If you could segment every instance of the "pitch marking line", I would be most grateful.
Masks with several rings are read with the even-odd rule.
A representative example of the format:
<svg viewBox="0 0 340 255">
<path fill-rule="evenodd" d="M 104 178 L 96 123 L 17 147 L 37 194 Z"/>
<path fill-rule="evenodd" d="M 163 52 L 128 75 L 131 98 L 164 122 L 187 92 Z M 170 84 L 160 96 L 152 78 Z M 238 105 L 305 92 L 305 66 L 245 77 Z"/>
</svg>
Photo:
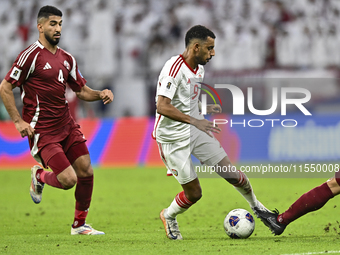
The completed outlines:
<svg viewBox="0 0 340 255">
<path fill-rule="evenodd" d="M 336 251 L 331 251 L 315 252 L 299 253 L 283 254 L 280 255 L 308 255 L 323 254 L 331 254 L 340 253 L 340 250 Z"/>
</svg>

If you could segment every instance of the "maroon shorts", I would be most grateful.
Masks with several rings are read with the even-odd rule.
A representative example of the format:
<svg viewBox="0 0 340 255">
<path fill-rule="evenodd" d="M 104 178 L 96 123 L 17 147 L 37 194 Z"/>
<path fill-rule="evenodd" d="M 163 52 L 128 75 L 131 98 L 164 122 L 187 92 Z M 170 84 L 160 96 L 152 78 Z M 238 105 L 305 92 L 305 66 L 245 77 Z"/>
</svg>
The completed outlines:
<svg viewBox="0 0 340 255">
<path fill-rule="evenodd" d="M 37 147 L 38 151 L 37 155 L 44 167 L 49 166 L 49 162 L 53 157 L 53 166 L 50 166 L 55 174 L 58 174 L 70 165 L 79 157 L 83 155 L 89 154 L 88 150 L 85 144 L 86 140 L 84 136 L 80 130 L 80 126 L 73 121 L 57 130 L 52 132 L 40 132 L 39 137 L 34 144 L 34 139 L 30 139 L 30 144 L 31 152 L 33 147 Z"/>
</svg>

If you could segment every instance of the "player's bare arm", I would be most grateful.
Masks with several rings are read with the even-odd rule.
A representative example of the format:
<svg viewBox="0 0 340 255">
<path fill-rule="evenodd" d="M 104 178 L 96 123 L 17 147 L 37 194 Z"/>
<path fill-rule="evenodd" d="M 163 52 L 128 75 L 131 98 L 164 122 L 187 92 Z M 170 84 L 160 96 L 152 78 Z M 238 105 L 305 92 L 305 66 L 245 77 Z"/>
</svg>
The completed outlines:
<svg viewBox="0 0 340 255">
<path fill-rule="evenodd" d="M 222 130 L 219 128 L 214 126 L 213 123 L 205 119 L 199 120 L 188 115 L 184 114 L 171 104 L 171 99 L 164 96 L 158 96 L 157 107 L 157 112 L 162 115 L 174 120 L 193 125 L 200 130 L 206 133 L 210 136 L 212 136 L 209 132 L 219 133 Z"/>
<path fill-rule="evenodd" d="M 14 123 L 16 128 L 22 137 L 23 137 L 27 136 L 31 138 L 34 136 L 34 132 L 35 130 L 31 127 L 29 123 L 25 122 L 21 117 L 19 113 L 15 104 L 15 100 L 14 95 L 12 89 L 16 87 L 4 79 L 0 85 L 0 95 L 8 113 Z"/>
<path fill-rule="evenodd" d="M 82 100 L 87 101 L 93 101 L 102 100 L 104 104 L 108 104 L 112 102 L 114 97 L 112 91 L 108 89 L 101 90 L 103 91 L 94 90 L 85 85 L 79 92 L 76 92 L 77 97 Z"/>
</svg>

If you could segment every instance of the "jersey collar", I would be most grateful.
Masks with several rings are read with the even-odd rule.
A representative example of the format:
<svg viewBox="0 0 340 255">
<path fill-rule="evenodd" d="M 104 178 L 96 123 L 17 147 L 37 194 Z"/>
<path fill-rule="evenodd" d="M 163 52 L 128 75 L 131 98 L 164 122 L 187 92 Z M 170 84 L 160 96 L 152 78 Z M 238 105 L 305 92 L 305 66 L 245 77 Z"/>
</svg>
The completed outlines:
<svg viewBox="0 0 340 255">
<path fill-rule="evenodd" d="M 36 42 L 39 48 L 40 47 L 42 49 L 45 47 L 39 42 L 41 41 L 37 40 Z"/>
<path fill-rule="evenodd" d="M 183 61 L 189 69 L 189 70 L 195 74 L 196 75 L 199 68 L 198 69 L 198 65 L 194 71 L 185 60 L 183 56 L 182 55 L 181 53 L 180 56 L 183 60 Z"/>
</svg>

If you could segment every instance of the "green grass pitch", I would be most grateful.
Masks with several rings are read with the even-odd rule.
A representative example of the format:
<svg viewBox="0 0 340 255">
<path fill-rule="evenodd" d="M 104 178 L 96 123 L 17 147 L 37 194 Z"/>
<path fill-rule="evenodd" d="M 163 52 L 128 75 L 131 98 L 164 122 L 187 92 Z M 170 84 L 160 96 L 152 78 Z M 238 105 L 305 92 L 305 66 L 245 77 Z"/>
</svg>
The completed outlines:
<svg viewBox="0 0 340 255">
<path fill-rule="evenodd" d="M 198 254 L 319 254 L 340 253 L 339 198 L 333 198 L 319 211 L 310 213 L 291 224 L 281 236 L 275 237 L 257 218 L 254 232 L 250 238 L 242 240 L 233 240 L 226 235 L 223 228 L 223 219 L 229 211 L 236 208 L 244 208 L 250 211 L 248 204 L 230 184 L 219 178 L 200 178 L 203 191 L 203 198 L 185 213 L 177 217 L 184 241 L 172 241 L 166 238 L 162 224 L 158 217 L 161 209 L 167 207 L 181 188 L 173 177 L 167 177 L 165 168 L 124 168 L 108 169 L 96 168 L 93 198 L 87 221 L 96 228 L 106 232 L 106 236 L 71 236 L 70 231 L 74 210 L 74 189 L 65 191 L 46 186 L 44 190 L 42 203 L 35 205 L 29 196 L 30 170 L 14 171 L 4 170 L 0 172 L 0 254 Z M 252 178 L 251 182 L 258 198 L 263 204 L 272 209 L 277 208 L 281 211 L 285 209 L 303 193 L 325 181 L 324 179 Z"/>
</svg>

